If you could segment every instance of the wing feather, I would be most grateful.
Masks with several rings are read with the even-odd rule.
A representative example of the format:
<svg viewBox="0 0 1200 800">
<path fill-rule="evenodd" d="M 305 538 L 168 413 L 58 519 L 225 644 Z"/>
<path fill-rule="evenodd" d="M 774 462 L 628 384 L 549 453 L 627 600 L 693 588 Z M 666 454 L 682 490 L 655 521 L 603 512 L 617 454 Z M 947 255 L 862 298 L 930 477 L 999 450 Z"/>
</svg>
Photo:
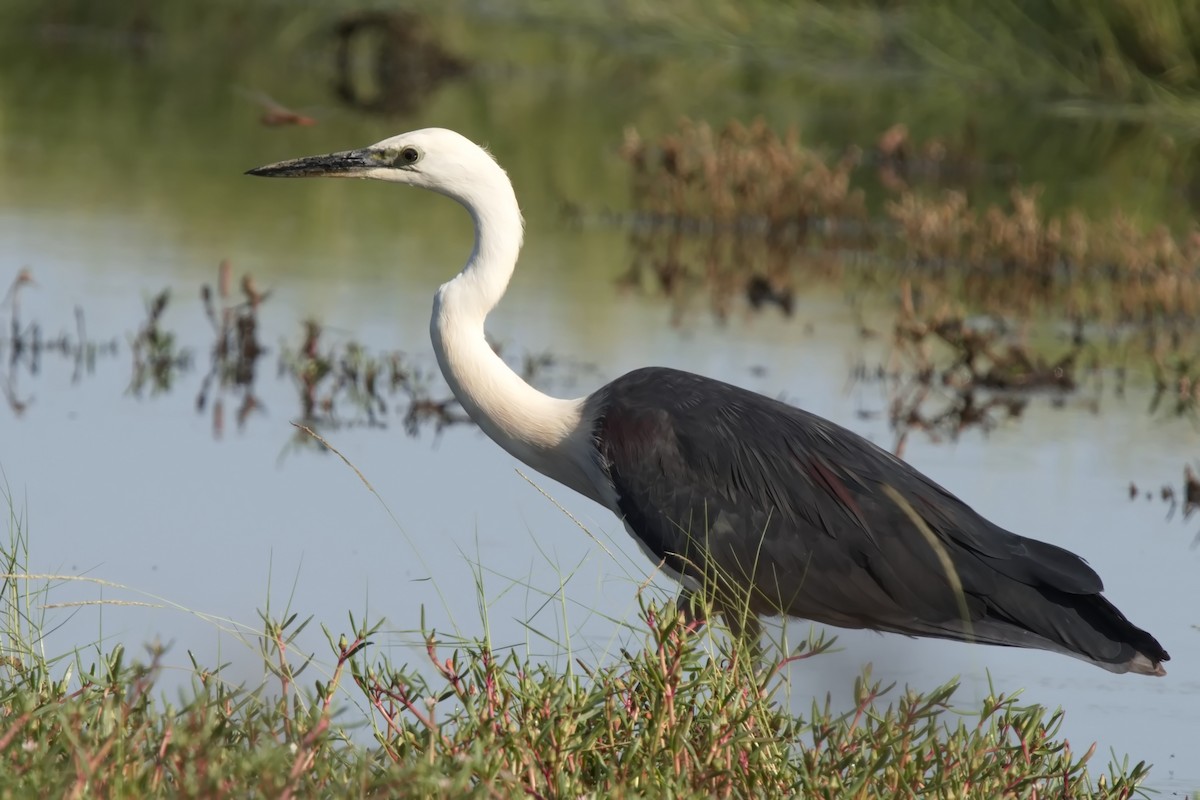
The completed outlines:
<svg viewBox="0 0 1200 800">
<path fill-rule="evenodd" d="M 757 613 L 799 616 L 836 625 L 1075 651 L 1110 662 L 1134 655 L 1123 639 L 1144 637 L 1139 646 L 1166 656 L 1153 638 L 1131 625 L 1098 594 L 1103 587 L 1099 576 L 1081 558 L 1061 548 L 1014 534 L 983 518 L 955 496 L 896 457 L 855 434 L 815 415 L 742 389 L 685 372 L 652 367 L 628 374 L 602 389 L 596 437 L 624 519 L 649 548 L 673 569 L 704 582 L 718 572 L 740 587 L 754 586 L 749 605 Z M 910 517 L 915 512 L 935 538 L 932 545 Z M 1113 611 L 1124 626 L 1092 608 L 1098 601 Z M 908 510 L 889 497 L 886 486 L 903 498 Z M 1107 629 L 1096 639 L 1096 619 L 1106 620 Z"/>
</svg>

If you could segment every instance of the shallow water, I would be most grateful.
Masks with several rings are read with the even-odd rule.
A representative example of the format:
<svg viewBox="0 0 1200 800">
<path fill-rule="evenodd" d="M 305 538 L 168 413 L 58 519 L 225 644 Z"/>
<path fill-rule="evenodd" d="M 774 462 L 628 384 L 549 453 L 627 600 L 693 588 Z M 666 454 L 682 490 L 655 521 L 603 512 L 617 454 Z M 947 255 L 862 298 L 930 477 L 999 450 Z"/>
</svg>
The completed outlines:
<svg viewBox="0 0 1200 800">
<path fill-rule="evenodd" d="M 119 345 L 75 382 L 70 361 L 47 354 L 37 374 L 6 363 L 0 375 L 25 410 L 0 409 L 0 466 L 30 538 L 30 571 L 95 579 L 54 585 L 47 599 L 48 652 L 113 643 L 169 642 L 168 663 L 232 661 L 231 679 L 261 677 L 256 651 L 238 642 L 229 619 L 257 631 L 256 608 L 289 606 L 337 632 L 347 629 L 346 614 L 389 620 L 380 644 L 398 661 L 420 659 L 418 622 L 468 637 L 482 636 L 473 563 L 479 565 L 493 643 L 527 647 L 565 663 L 562 642 L 583 658 L 604 658 L 630 635 L 610 619 L 637 624 L 635 593 L 651 568 L 610 513 L 535 475 L 529 477 L 586 526 L 602 546 L 522 477 L 520 466 L 471 427 L 407 438 L 394 409 L 385 430 L 350 426 L 325 433 L 372 485 L 378 500 L 339 458 L 296 444 L 297 390 L 274 367 L 282 342 L 299 343 L 300 319 L 313 315 L 328 327 L 328 342 L 359 340 L 380 351 L 400 349 L 431 369 L 426 323 L 431 293 L 469 251 L 469 225 L 460 209 L 437 197 L 354 182 L 267 182 L 241 177 L 244 168 L 276 159 L 358 145 L 434 120 L 488 141 L 515 179 L 529 221 L 528 246 L 510 293 L 488 327 L 514 353 L 543 351 L 596 369 L 556 373 L 554 388 L 581 394 L 635 366 L 654 363 L 694 370 L 788 399 L 891 447 L 882 389 L 848 384 L 854 365 L 883 361 L 884 344 L 863 340 L 839 286 L 812 286 L 800 292 L 794 319 L 740 311 L 723 327 L 699 310 L 675 328 L 665 304 L 615 287 L 630 258 L 622 231 L 568 226 L 556 212 L 561 197 L 622 208 L 621 168 L 612 153 L 625 121 L 652 124 L 667 113 L 630 111 L 637 97 L 589 111 L 605 123 L 582 142 L 541 123 L 556 96 L 577 100 L 597 87 L 552 84 L 536 102 L 514 109 L 468 102 L 497 89 L 495 75 L 446 90 L 425 115 L 383 121 L 334 112 L 314 129 L 264 130 L 237 99 L 197 100 L 201 107 L 138 98 L 135 89 L 160 80 L 111 69 L 108 117 L 78 94 L 69 105 L 29 92 L 9 94 L 0 151 L 0 289 L 25 265 L 38 283 L 22 292 L 20 314 L 51 334 L 75 331 L 74 306 L 83 307 L 89 337 Z M 1065 732 L 1079 752 L 1095 739 L 1100 750 L 1155 762 L 1151 785 L 1172 790 L 1200 787 L 1194 720 L 1200 717 L 1200 616 L 1190 595 L 1200 556 L 1192 544 L 1200 523 L 1165 519 L 1166 506 L 1126 496 L 1130 480 L 1146 488 L 1175 482 L 1197 445 L 1190 423 L 1147 415 L 1145 387 L 1133 387 L 1123 399 L 1097 389 L 1099 414 L 1037 396 L 1020 420 L 946 444 L 912 435 L 904 457 L 998 523 L 1080 552 L 1104 576 L 1109 595 L 1131 619 L 1155 632 L 1174 657 L 1164 680 L 1117 676 L 1057 655 L 842 632 L 839 652 L 797 665 L 789 675 L 793 702 L 801 710 L 827 692 L 849 704 L 853 677 L 868 660 L 876 677 L 927 688 L 962 675 L 959 704 L 970 709 L 993 686 L 1068 711 Z M 260 315 L 261 339 L 270 349 L 255 383 L 262 406 L 240 430 L 231 420 L 237 397 L 226 395 L 226 431 L 215 439 L 210 415 L 194 408 L 213 336 L 197 296 L 225 256 L 272 292 Z M 193 351 L 194 365 L 167 394 L 132 397 L 129 341 L 144 317 L 144 300 L 167 286 L 174 292 L 163 324 Z M 325 654 L 315 626 L 306 646 Z M 793 639 L 808 628 L 792 622 Z"/>
</svg>

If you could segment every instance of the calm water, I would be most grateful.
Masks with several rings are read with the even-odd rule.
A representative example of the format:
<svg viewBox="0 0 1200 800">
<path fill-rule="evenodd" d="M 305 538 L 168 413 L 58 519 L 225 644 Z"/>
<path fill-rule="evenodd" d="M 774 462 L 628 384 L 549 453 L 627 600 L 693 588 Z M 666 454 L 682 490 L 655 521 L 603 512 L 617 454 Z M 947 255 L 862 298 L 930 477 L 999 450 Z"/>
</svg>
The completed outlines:
<svg viewBox="0 0 1200 800">
<path fill-rule="evenodd" d="M 712 117 L 764 113 L 832 142 L 866 141 L 897 117 L 865 121 L 862 97 L 883 96 L 897 109 L 906 90 L 862 86 L 852 106 L 823 103 L 831 91 L 783 74 L 770 90 L 746 88 L 734 69 L 714 73 L 709 91 L 666 92 L 657 84 L 627 86 L 620 66 L 603 60 L 593 73 L 504 60 L 431 96 L 422 108 L 384 120 L 335 107 L 317 81 L 293 82 L 277 69 L 240 77 L 206 62 L 190 72 L 142 69 L 107 48 L 26 46 L 22 69 L 43 75 L 39 84 L 7 79 L 0 133 L 0 289 L 27 265 L 38 284 L 21 293 L 21 316 L 51 334 L 75 331 L 74 306 L 83 307 L 90 338 L 117 341 L 119 349 L 76 382 L 69 360 L 46 355 L 37 374 L 6 364 L 0 377 L 25 410 L 0 409 L 0 467 L 30 537 L 30 570 L 109 582 L 56 583 L 47 598 L 48 651 L 160 640 L 171 644 L 167 662 L 183 666 L 189 649 L 205 663 L 233 662 L 231 677 L 258 681 L 257 652 L 238 640 L 239 625 L 257 630 L 256 609 L 290 607 L 339 633 L 347 616 L 388 619 L 390 633 L 379 641 L 397 661 L 419 659 L 419 621 L 469 637 L 483 634 L 474 576 L 481 573 L 491 635 L 498 646 L 523 646 L 566 664 L 562 642 L 583 658 L 603 659 L 630 635 L 608 618 L 636 624 L 635 592 L 650 568 L 609 513 L 536 476 L 529 476 L 604 543 L 595 542 L 519 474 L 520 466 L 471 427 L 408 438 L 394 410 L 385 429 L 348 427 L 325 432 L 380 493 L 377 500 L 338 458 L 295 444 L 296 388 L 274 368 L 282 342 L 299 343 L 300 320 L 312 315 L 328 326 L 327 343 L 359 339 L 378 351 L 400 349 L 431 369 L 426 321 L 432 290 L 461 264 L 470 247 L 468 220 L 451 202 L 416 192 L 353 182 L 266 182 L 241 177 L 246 168 L 281 158 L 362 145 L 402 130 L 438 123 L 489 142 L 516 182 L 530 227 L 522 267 L 489 330 L 514 353 L 545 351 L 594 368 L 552 374 L 554 389 L 581 394 L 635 366 L 654 363 L 691 369 L 785 398 L 890 446 L 883 390 L 847 383 L 854 364 L 883 362 L 886 345 L 864 340 L 838 286 L 812 286 L 800 295 L 794 319 L 740 312 L 724 327 L 699 310 L 675 328 L 665 303 L 619 291 L 614 282 L 631 258 L 622 231 L 567 225 L 557 209 L 564 198 L 594 210 L 627 208 L 622 167 L 614 152 L 626 123 L 661 130 L 680 112 Z M 840 652 L 799 665 L 789 676 L 797 709 L 827 692 L 849 704 L 853 676 L 870 661 L 877 677 L 927 688 L 962 675 L 964 709 L 994 688 L 1068 710 L 1065 733 L 1080 752 L 1088 745 L 1156 763 L 1152 784 L 1169 790 L 1200 787 L 1194 720 L 1200 717 L 1200 619 L 1191 590 L 1200 561 L 1192 542 L 1200 523 L 1165 519 L 1165 506 L 1127 499 L 1126 486 L 1174 484 L 1198 443 L 1192 425 L 1146 414 L 1147 396 L 1136 386 L 1123 400 L 1097 389 L 1100 414 L 1036 397 L 1020 421 L 948 444 L 913 435 L 905 457 L 1000 524 L 1080 552 L 1104 575 L 1110 596 L 1132 619 L 1154 631 L 1173 655 L 1168 678 L 1119 677 L 1060 656 L 843 632 Z M 213 337 L 197 295 L 224 257 L 272 292 L 259 321 L 268 348 L 255 386 L 263 407 L 240 430 L 231 420 L 237 397 L 226 396 L 226 432 L 214 438 L 211 415 L 194 407 Z M 162 324 L 193 350 L 194 365 L 168 394 L 130 397 L 130 340 L 144 317 L 144 300 L 168 286 L 174 295 Z M 266 129 L 234 87 L 252 79 L 290 103 L 321 107 L 321 121 L 313 128 Z M 1035 118 L 1018 138 L 1045 141 L 1024 163 L 1035 172 L 1065 147 L 1062 121 Z M 774 100 L 789 89 L 813 89 L 786 107 Z M 324 642 L 315 628 L 306 645 L 324 655 Z M 1075 190 L 1065 178 L 1051 190 L 1070 198 Z"/>
</svg>

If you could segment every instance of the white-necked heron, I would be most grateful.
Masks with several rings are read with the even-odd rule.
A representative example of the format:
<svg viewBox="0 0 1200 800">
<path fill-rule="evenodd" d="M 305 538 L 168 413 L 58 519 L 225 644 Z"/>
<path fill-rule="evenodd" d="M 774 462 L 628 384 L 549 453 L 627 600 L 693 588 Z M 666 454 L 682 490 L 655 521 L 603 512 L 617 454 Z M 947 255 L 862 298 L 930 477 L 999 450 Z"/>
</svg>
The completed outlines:
<svg viewBox="0 0 1200 800">
<path fill-rule="evenodd" d="M 286 161 L 250 170 L 256 176 L 371 178 L 430 189 L 460 202 L 474 219 L 475 246 L 464 268 L 435 294 L 431 324 L 432 345 L 445 378 L 467 413 L 493 440 L 522 462 L 612 510 L 650 556 L 690 589 L 711 585 L 713 602 L 730 620 L 738 607 L 750 613 L 745 629 L 757 632 L 756 615 L 785 614 L 838 626 L 1058 651 L 1115 671 L 1163 676 L 1168 654 L 1153 636 L 1134 625 L 1102 595 L 1102 581 L 1083 559 L 1060 547 L 1011 533 L 984 518 L 941 486 L 871 442 L 821 417 L 733 385 L 686 372 L 656 367 L 638 369 L 579 399 L 559 399 L 537 391 L 508 367 L 485 340 L 484 321 L 505 293 L 523 242 L 523 221 L 510 179 L 487 151 L 449 129 L 425 129 L 397 136 L 361 149 Z"/>
</svg>

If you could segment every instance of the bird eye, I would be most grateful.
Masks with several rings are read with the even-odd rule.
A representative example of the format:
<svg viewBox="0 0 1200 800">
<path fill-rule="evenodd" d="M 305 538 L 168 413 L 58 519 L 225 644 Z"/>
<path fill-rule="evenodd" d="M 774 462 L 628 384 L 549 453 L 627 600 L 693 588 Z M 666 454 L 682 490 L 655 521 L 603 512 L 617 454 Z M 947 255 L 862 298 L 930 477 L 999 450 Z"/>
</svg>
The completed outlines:
<svg viewBox="0 0 1200 800">
<path fill-rule="evenodd" d="M 405 166 L 414 164 L 420 159 L 421 155 L 420 151 L 416 148 L 412 146 L 407 146 L 401 149 L 394 163 L 397 166 Z"/>
</svg>

